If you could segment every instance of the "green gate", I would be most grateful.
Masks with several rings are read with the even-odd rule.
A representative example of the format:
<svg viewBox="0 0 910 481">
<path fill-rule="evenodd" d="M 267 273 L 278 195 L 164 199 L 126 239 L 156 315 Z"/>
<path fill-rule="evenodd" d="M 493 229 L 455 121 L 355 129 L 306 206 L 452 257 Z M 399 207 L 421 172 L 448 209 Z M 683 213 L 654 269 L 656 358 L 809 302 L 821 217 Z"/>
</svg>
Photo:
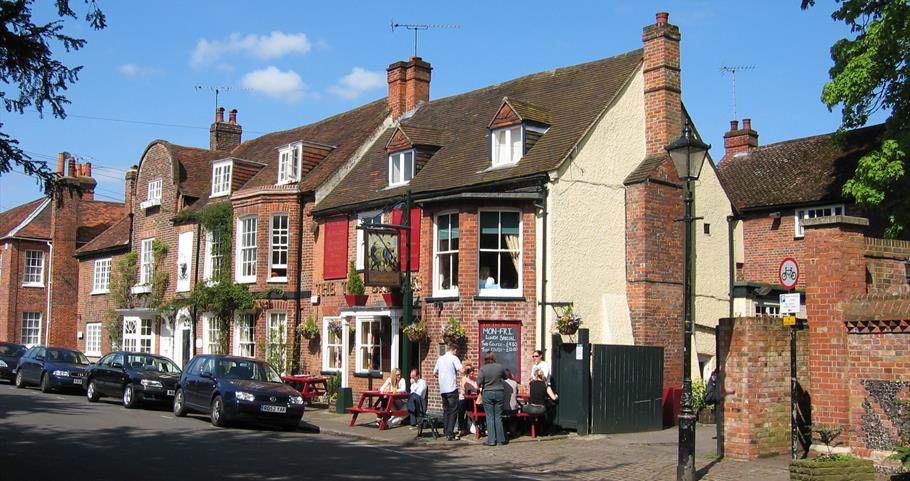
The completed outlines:
<svg viewBox="0 0 910 481">
<path fill-rule="evenodd" d="M 591 392 L 592 432 L 600 434 L 662 430 L 663 347 L 616 345 L 593 345 L 593 382 Z"/>
<path fill-rule="evenodd" d="M 577 334 L 578 343 L 563 343 L 561 336 L 557 334 L 552 337 L 553 352 L 551 357 L 552 363 L 552 384 L 559 396 L 559 402 L 557 406 L 555 423 L 563 428 L 574 429 L 580 434 L 590 434 L 590 404 L 591 384 L 589 330 L 580 328 Z"/>
</svg>

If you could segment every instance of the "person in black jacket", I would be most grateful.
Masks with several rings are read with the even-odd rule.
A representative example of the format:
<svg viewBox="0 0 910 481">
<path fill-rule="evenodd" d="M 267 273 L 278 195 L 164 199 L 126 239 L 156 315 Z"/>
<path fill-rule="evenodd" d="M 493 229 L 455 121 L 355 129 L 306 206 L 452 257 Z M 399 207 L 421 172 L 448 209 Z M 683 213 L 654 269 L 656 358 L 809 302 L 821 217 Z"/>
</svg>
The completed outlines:
<svg viewBox="0 0 910 481">
<path fill-rule="evenodd" d="M 503 427 L 502 418 L 504 400 L 504 367 L 496 361 L 496 356 L 494 352 L 489 351 L 484 354 L 484 364 L 480 371 L 477 382 L 482 394 L 488 434 L 487 441 L 487 446 L 503 445 L 508 443 Z"/>
</svg>

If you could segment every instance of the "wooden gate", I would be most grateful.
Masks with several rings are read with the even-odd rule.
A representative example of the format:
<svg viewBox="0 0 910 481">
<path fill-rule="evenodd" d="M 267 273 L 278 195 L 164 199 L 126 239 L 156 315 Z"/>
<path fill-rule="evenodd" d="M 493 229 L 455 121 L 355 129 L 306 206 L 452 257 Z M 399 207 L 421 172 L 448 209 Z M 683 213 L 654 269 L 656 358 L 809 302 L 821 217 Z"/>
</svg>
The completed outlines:
<svg viewBox="0 0 910 481">
<path fill-rule="evenodd" d="M 660 430 L 662 427 L 663 347 L 615 345 L 593 345 L 591 401 L 592 432 L 601 434 Z"/>
</svg>

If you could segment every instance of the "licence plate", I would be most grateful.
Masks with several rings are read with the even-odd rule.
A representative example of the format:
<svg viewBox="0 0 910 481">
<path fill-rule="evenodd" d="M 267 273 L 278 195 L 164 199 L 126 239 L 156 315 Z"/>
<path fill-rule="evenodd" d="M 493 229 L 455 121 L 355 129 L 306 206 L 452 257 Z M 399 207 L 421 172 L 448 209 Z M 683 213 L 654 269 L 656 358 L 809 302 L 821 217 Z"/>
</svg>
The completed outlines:
<svg viewBox="0 0 910 481">
<path fill-rule="evenodd" d="M 167 396 L 174 396 L 175 394 L 175 390 L 167 390 Z"/>
<path fill-rule="evenodd" d="M 83 380 L 81 379 L 73 379 L 73 383 L 78 385 L 82 385 L 83 384 Z"/>
<path fill-rule="evenodd" d="M 287 408 L 283 406 L 263 405 L 261 407 L 261 411 L 263 412 L 278 413 L 286 413 L 287 409 Z"/>
</svg>

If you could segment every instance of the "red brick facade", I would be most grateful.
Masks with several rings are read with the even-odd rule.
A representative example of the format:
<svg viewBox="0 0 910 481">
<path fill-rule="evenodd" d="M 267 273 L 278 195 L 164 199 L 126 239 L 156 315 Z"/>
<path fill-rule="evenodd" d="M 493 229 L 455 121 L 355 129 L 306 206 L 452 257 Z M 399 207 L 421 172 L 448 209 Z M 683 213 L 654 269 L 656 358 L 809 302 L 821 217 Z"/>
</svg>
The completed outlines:
<svg viewBox="0 0 910 481">
<path fill-rule="evenodd" d="M 77 348 L 88 355 L 97 356 L 97 352 L 90 352 L 87 345 L 88 337 L 88 324 L 101 325 L 100 342 L 100 356 L 111 351 L 110 334 L 106 329 L 105 323 L 107 312 L 118 307 L 113 304 L 109 294 L 94 291 L 95 262 L 99 260 L 110 259 L 112 278 L 118 263 L 124 259 L 125 252 L 110 254 L 99 254 L 79 258 L 79 272 L 78 307 L 76 331 L 83 334 L 77 341 Z"/>
</svg>

